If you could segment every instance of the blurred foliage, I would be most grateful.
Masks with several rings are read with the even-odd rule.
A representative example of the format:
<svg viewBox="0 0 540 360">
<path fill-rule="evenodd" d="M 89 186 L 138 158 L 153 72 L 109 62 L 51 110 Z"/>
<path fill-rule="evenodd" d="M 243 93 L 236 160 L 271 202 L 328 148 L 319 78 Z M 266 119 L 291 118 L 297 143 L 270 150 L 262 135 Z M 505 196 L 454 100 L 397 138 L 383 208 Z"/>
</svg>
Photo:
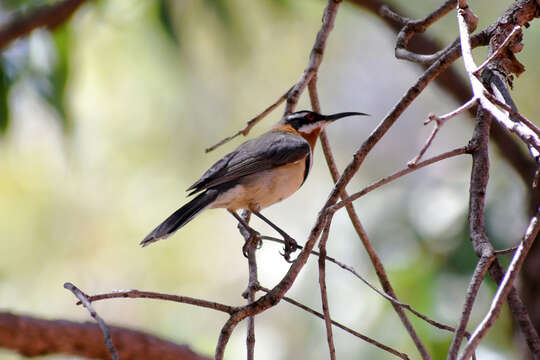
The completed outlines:
<svg viewBox="0 0 540 360">
<path fill-rule="evenodd" d="M 211 163 L 245 139 L 237 140 L 205 156 L 202 149 L 235 131 L 294 84 L 304 70 L 321 18 L 325 1 L 275 0 L 246 1 L 104 0 L 85 5 L 70 22 L 52 32 L 40 30 L 10 45 L 2 54 L 0 70 L 0 189 L 0 253 L 8 255 L 0 263 L 0 307 L 50 318 L 88 319 L 86 312 L 73 306 L 73 298 L 62 289 L 63 281 L 72 281 L 89 293 L 125 288 L 162 291 L 239 304 L 248 277 L 235 224 L 225 212 L 210 210 L 170 239 L 142 250 L 136 245 L 153 226 L 184 202 L 185 190 Z M 464 157 L 425 168 L 365 196 L 354 203 L 401 299 L 439 321 L 454 325 L 476 258 L 468 239 L 467 206 L 470 160 Z M 319 91 L 324 112 L 357 110 L 373 114 L 359 122 L 345 121 L 327 129 L 341 170 L 355 149 L 420 73 L 416 66 L 394 59 L 395 36 L 373 17 L 345 2 L 340 10 L 319 75 Z M 177 304 L 119 301 L 95 305 L 107 321 L 146 330 L 194 347 L 198 351 L 211 354 L 224 316 Z M 328 285 L 333 316 L 368 335 L 415 356 L 414 346 L 388 303 L 346 273 L 328 265 Z M 348 188 L 354 191 L 404 166 L 418 151 L 432 129 L 421 125 L 429 112 L 445 113 L 457 106 L 436 86 L 429 86 L 370 155 Z M 323 322 L 284 304 L 257 318 L 257 354 L 258 359 L 327 358 Z M 487 207 L 487 231 L 498 248 L 512 247 L 522 234 L 526 220 L 526 187 L 494 152 Z M 332 184 L 318 146 L 312 174 L 299 194 L 264 211 L 299 241 L 303 241 Z M 343 212 L 338 212 L 333 223 L 327 251 L 377 284 L 369 259 Z M 515 100 L 530 119 L 538 118 L 537 86 L 540 45 L 530 40 L 540 35 L 536 21 L 525 32 L 523 59 L 528 71 L 516 81 Z M 515 358 L 509 315 L 505 312 L 480 350 L 483 359 Z M 429 151 L 433 154 L 466 144 L 471 134 L 471 120 L 465 114 L 447 123 Z M 261 283 L 270 287 L 289 268 L 278 254 L 279 247 L 265 243 L 258 255 Z M 316 261 L 310 261 L 289 295 L 315 308 L 320 307 Z M 336 329 L 335 335 L 339 358 L 387 359 L 387 355 Z M 434 358 L 443 358 L 452 336 L 413 319 Z M 494 284 L 487 280 L 473 309 L 472 324 L 479 322 L 494 292 Z M 450 15 L 428 32 L 443 41 L 452 41 L 456 35 L 455 18 Z M 481 22 L 489 23 L 509 1 L 473 4 Z M 399 2 L 411 15 L 422 16 L 440 0 Z M 3 4 L 5 13 L 27 12 L 44 2 L 7 0 Z M 232 359 L 243 358 L 244 334 L 236 330 L 227 355 Z M 250 138 L 269 128 L 279 118 L 280 108 L 252 131 Z M 19 359 L 14 354 L 0 351 L 0 359 Z M 255 220 L 253 226 L 265 233 L 271 231 Z M 308 108 L 307 97 L 302 97 L 299 108 Z"/>
</svg>

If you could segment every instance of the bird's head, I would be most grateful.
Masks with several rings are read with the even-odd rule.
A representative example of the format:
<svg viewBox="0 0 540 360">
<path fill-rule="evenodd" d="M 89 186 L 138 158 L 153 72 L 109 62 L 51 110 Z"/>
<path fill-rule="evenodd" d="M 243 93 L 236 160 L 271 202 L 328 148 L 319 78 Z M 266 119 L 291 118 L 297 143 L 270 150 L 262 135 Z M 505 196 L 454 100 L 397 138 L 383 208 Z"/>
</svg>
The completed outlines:
<svg viewBox="0 0 540 360">
<path fill-rule="evenodd" d="M 365 116 L 369 114 L 358 112 L 345 112 L 328 115 L 324 115 L 311 111 L 304 110 L 285 115 L 279 124 L 285 125 L 289 125 L 301 134 L 306 135 L 314 133 L 318 134 L 327 125 L 338 119 L 356 115 Z"/>
</svg>

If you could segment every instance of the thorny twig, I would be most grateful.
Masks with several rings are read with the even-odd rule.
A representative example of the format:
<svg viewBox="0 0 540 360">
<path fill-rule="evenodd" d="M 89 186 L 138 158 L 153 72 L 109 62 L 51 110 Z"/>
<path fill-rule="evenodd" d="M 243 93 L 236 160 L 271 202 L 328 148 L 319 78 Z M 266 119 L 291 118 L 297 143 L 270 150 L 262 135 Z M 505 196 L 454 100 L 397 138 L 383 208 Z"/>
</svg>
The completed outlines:
<svg viewBox="0 0 540 360">
<path fill-rule="evenodd" d="M 106 346 L 113 360 L 118 360 L 118 354 L 114 345 L 111 338 L 110 332 L 107 326 L 104 321 L 97 313 L 93 308 L 89 299 L 89 296 L 87 295 L 74 285 L 69 282 L 64 283 L 64 288 L 72 292 L 74 296 L 78 298 L 85 308 L 86 307 L 90 314 L 95 320 L 98 324 L 103 334 Z"/>
</svg>

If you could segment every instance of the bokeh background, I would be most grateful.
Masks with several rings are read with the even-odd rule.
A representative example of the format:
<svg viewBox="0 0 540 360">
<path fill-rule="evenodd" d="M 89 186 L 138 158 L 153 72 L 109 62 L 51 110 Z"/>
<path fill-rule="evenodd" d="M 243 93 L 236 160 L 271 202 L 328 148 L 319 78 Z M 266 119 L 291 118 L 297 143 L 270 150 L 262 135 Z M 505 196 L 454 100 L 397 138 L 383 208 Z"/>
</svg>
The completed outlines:
<svg viewBox="0 0 540 360">
<path fill-rule="evenodd" d="M 90 294 L 132 288 L 185 295 L 239 305 L 247 282 L 247 263 L 241 252 L 242 240 L 230 215 L 220 209 L 206 212 L 169 239 L 143 249 L 137 244 L 151 229 L 187 200 L 185 191 L 206 168 L 245 139 L 237 139 L 206 155 L 204 149 L 238 129 L 281 95 L 301 76 L 318 29 L 325 4 L 323 0 L 209 0 L 205 1 L 103 0 L 85 4 L 66 25 L 51 32 L 42 29 L 14 43 L 2 54 L 3 98 L 0 111 L 7 111 L 0 140 L 0 309 L 52 319 L 89 320 L 88 314 L 61 285 L 68 280 Z M 459 318 L 466 288 L 476 260 L 468 239 L 466 223 L 470 158 L 464 156 L 423 169 L 369 194 L 355 203 L 361 220 L 383 261 L 399 298 L 439 321 L 454 325 Z M 327 129 L 341 170 L 357 147 L 422 72 L 416 65 L 394 59 L 395 35 L 376 18 L 346 1 L 341 5 L 318 78 L 322 112 L 359 111 L 370 113 L 371 117 L 346 119 Z M 225 315 L 187 305 L 140 300 L 112 300 L 94 305 L 106 322 L 144 330 L 191 347 L 202 354 L 212 355 Z M 327 272 L 331 311 L 335 319 L 416 358 L 417 351 L 388 302 L 347 273 L 329 263 Z M 370 155 L 347 189 L 352 192 L 406 165 L 423 144 L 432 128 L 421 125 L 429 113 L 444 114 L 457 106 L 444 91 L 432 83 L 412 105 Z M 256 318 L 257 359 L 327 359 L 324 322 L 284 302 Z M 514 246 L 523 233 L 527 219 L 526 188 L 510 167 L 492 150 L 492 175 L 489 187 L 487 217 L 489 235 L 498 248 Z M 303 243 L 333 185 L 319 146 L 312 173 L 303 188 L 295 196 L 264 211 L 266 215 Z M 514 97 L 523 114 L 534 120 L 540 113 L 538 98 L 540 24 L 534 21 L 524 33 L 525 49 L 518 57 L 528 69 L 515 83 Z M 335 217 L 327 251 L 378 285 L 373 269 L 344 211 Z M 481 359 L 509 359 L 520 353 L 506 310 L 480 348 Z M 447 122 L 427 154 L 435 154 L 468 143 L 473 125 L 466 113 Z M 263 286 L 272 287 L 288 269 L 277 244 L 266 243 L 258 253 L 260 279 Z M 386 359 L 390 356 L 336 328 L 334 334 L 338 358 Z M 315 308 L 321 308 L 315 257 L 309 262 L 288 295 Z M 444 358 L 452 335 L 412 319 L 434 358 Z M 511 2 L 500 0 L 473 3 L 482 28 L 492 23 Z M 457 37 L 456 18 L 451 13 L 429 32 L 444 44 Z M 6 19 L 47 2 L 3 0 L 0 17 Z M 245 358 L 245 324 L 238 326 L 227 350 L 227 359 Z M 490 280 L 482 288 L 470 322 L 475 325 L 487 309 L 495 288 Z M 398 2 L 411 16 L 422 16 L 440 4 L 440 0 Z M 281 117 L 282 109 L 277 110 L 251 131 L 250 138 L 266 130 Z M 1 360 L 21 359 L 20 355 L 0 350 Z M 253 226 L 266 234 L 274 234 L 267 226 L 253 219 Z M 478 64 L 485 58 L 485 48 L 474 51 Z M 297 109 L 310 107 L 304 95 Z M 460 60 L 454 66 L 463 73 Z"/>
</svg>

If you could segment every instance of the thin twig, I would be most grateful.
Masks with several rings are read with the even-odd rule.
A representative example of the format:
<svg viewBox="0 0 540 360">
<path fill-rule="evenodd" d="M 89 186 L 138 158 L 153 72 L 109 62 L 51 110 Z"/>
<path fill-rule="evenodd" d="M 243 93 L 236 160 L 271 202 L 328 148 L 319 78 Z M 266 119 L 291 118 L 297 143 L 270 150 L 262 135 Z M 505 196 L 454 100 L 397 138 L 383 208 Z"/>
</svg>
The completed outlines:
<svg viewBox="0 0 540 360">
<path fill-rule="evenodd" d="M 78 298 L 85 308 L 86 307 L 92 317 L 98 324 L 103 334 L 106 346 L 113 360 L 118 360 L 118 354 L 114 345 L 112 341 L 111 336 L 109 330 L 104 321 L 97 313 L 93 308 L 89 300 L 89 296 L 87 295 L 74 285 L 69 282 L 64 283 L 64 288 L 72 292 L 74 296 Z"/>
<path fill-rule="evenodd" d="M 291 88 L 284 94 L 279 98 L 272 104 L 265 109 L 264 111 L 248 121 L 245 126 L 245 127 L 235 133 L 234 134 L 223 139 L 217 143 L 205 149 L 206 153 L 210 152 L 222 145 L 241 135 L 246 136 L 255 125 L 267 115 L 280 105 L 285 100 L 292 89 Z"/>
<path fill-rule="evenodd" d="M 400 352 L 371 338 L 356 331 L 336 321 L 331 320 L 332 325 L 336 326 L 349 333 L 377 347 L 403 359 L 409 359 L 408 355 Z M 324 320 L 324 315 L 301 303 L 291 298 L 284 296 L 282 299 L 287 302 L 302 309 L 303 310 L 312 314 Z M 259 290 L 268 293 L 272 291 L 259 285 Z"/>
<path fill-rule="evenodd" d="M 321 297 L 322 307 L 326 329 L 327 339 L 329 350 L 331 360 L 336 360 L 334 340 L 333 342 L 332 324 L 329 307 L 327 290 L 326 283 L 326 266 L 326 243 L 328 239 L 330 227 L 330 224 L 327 224 L 322 234 L 319 244 L 319 250 L 320 254 L 318 258 L 319 272 L 319 282 Z"/>
<path fill-rule="evenodd" d="M 468 153 L 471 151 L 470 146 L 464 146 L 441 154 L 420 162 L 415 165 L 407 167 L 381 179 L 367 186 L 360 191 L 351 195 L 327 209 L 327 211 L 332 213 L 351 203 L 357 199 L 376 189 L 401 177 L 422 168 L 445 159 Z"/>
<path fill-rule="evenodd" d="M 516 25 L 512 30 L 510 33 L 500 46 L 479 66 L 477 68 L 473 73 L 474 75 L 478 76 L 483 69 L 497 57 L 498 57 L 507 46 L 514 36 L 520 31 L 521 31 L 521 27 Z"/>
<path fill-rule="evenodd" d="M 469 358 L 482 339 L 487 333 L 499 315 L 503 305 L 506 299 L 513 287 L 513 283 L 519 272 L 524 262 L 528 252 L 533 244 L 540 230 L 540 222 L 538 221 L 539 213 L 537 213 L 531 220 L 525 234 L 523 240 L 518 247 L 508 267 L 508 269 L 492 301 L 489 311 L 474 331 L 468 344 L 464 350 L 460 360 L 465 360 Z"/>
<path fill-rule="evenodd" d="M 300 79 L 288 94 L 284 115 L 293 112 L 301 94 L 318 70 L 322 61 L 328 37 L 333 28 L 338 8 L 342 0 L 330 0 L 325 8 L 322 20 L 322 25 L 316 37 L 315 43 L 311 51 L 308 64 Z"/>
<path fill-rule="evenodd" d="M 497 250 L 493 253 L 497 256 L 501 255 L 510 254 L 514 253 L 517 249 L 517 247 L 513 247 L 509 248 L 500 250 Z"/>
<path fill-rule="evenodd" d="M 258 279 L 257 263 L 256 259 L 257 241 L 251 241 L 251 237 L 256 235 L 252 234 L 239 223 L 238 227 L 245 240 L 245 242 L 249 244 L 247 247 L 248 269 L 249 273 L 248 285 L 246 291 L 242 294 L 244 298 L 246 298 L 249 304 L 255 302 L 255 295 L 259 284 Z M 247 360 L 254 360 L 255 338 L 255 315 L 248 316 L 247 325 L 246 345 L 247 351 Z M 247 210 L 244 210 L 242 216 L 245 222 L 249 223 L 251 213 Z"/>
<path fill-rule="evenodd" d="M 489 157 L 488 146 L 491 121 L 491 115 L 503 126 L 517 124 L 500 110 L 484 96 L 485 89 L 482 83 L 473 73 L 476 68 L 471 52 L 469 32 L 467 23 L 469 8 L 465 0 L 460 0 L 458 5 L 457 14 L 458 26 L 460 34 L 463 58 L 474 95 L 480 99 L 480 106 L 477 112 L 477 122 L 471 143 L 475 143 L 475 148 L 472 153 L 473 161 L 473 166 L 471 170 L 469 216 L 470 237 L 476 254 L 480 257 L 493 256 L 494 250 L 486 234 L 484 216 L 486 190 L 489 177 Z M 512 287 L 509 291 L 508 302 L 511 311 L 516 321 L 523 333 L 530 350 L 535 357 L 540 357 L 540 338 L 516 290 Z M 496 258 L 489 270 L 490 276 L 498 282 L 502 281 L 504 271 Z M 527 144 L 536 147 L 533 141 L 528 142 L 527 135 L 531 138 L 538 137 L 529 129 L 525 130 L 523 126 L 510 126 L 520 137 L 524 136 Z M 525 8 L 520 0 L 512 5 L 518 8 Z M 500 19 L 502 27 L 506 26 L 506 19 L 504 15 Z M 523 17 L 518 21 L 524 21 Z"/>
<path fill-rule="evenodd" d="M 466 328 L 475 301 L 481 284 L 489 267 L 495 258 L 494 256 L 490 257 L 480 257 L 470 282 L 466 293 L 466 297 L 458 327 L 456 329 L 449 350 L 447 357 L 447 360 L 453 360 L 457 358 L 458 353 L 463 337 L 466 333 Z"/>
<path fill-rule="evenodd" d="M 455 6 L 457 0 L 447 0 L 445 3 L 422 19 L 416 20 L 407 19 L 390 10 L 388 6 L 382 6 L 379 12 L 383 16 L 392 19 L 403 24 L 403 28 L 399 31 L 396 42 L 395 53 L 396 58 L 403 59 L 425 65 L 431 65 L 447 51 L 451 47 L 456 46 L 457 40 L 447 48 L 429 55 L 423 54 L 418 54 L 408 50 L 408 44 L 411 38 L 415 35 L 425 32 L 427 28 L 451 11 Z"/>
<path fill-rule="evenodd" d="M 156 299 L 181 303 L 212 309 L 230 314 L 234 313 L 237 308 L 235 307 L 219 303 L 196 298 L 155 292 L 143 291 L 132 289 L 133 290 L 122 291 L 118 291 L 96 295 L 88 296 L 88 301 L 93 302 L 107 299 L 120 298 L 143 298 Z M 77 305 L 82 304 L 79 301 Z"/>
<path fill-rule="evenodd" d="M 331 256 L 326 255 L 326 261 L 328 261 L 351 273 L 379 295 L 394 304 L 406 309 L 419 318 L 436 327 L 443 330 L 454 332 L 455 328 L 432 319 L 425 315 L 419 312 L 410 305 L 400 301 L 392 297 L 378 288 L 358 273 L 352 266 L 345 264 Z M 285 243 L 284 240 L 266 236 L 261 236 L 261 239 L 283 244 Z M 319 252 L 313 250 L 309 253 L 316 256 L 320 256 Z M 471 334 L 465 333 L 466 338 Z M 302 248 L 299 244 L 299 248 L 302 249 Z"/>
<path fill-rule="evenodd" d="M 336 359 L 335 350 L 335 346 L 333 340 L 332 328 L 331 323 L 331 318 L 329 310 L 328 297 L 326 283 L 326 245 L 329 235 L 330 223 L 328 223 L 325 228 L 319 242 L 319 255 L 318 259 L 319 275 L 319 283 L 321 295 L 321 300 L 325 323 L 328 345 L 329 347 L 330 359 L 334 360 Z M 313 111 L 320 113 L 321 112 L 317 89 L 317 73 L 312 78 L 308 85 L 308 88 L 311 104 Z"/>
<path fill-rule="evenodd" d="M 482 107 L 491 113 L 498 123 L 510 131 L 514 133 L 525 143 L 533 147 L 540 153 L 540 137 L 534 132 L 527 127 L 513 121 L 502 111 L 486 98 L 485 94 L 486 90 L 483 84 L 475 75 L 477 68 L 473 60 L 467 20 L 470 16 L 470 8 L 468 6 L 461 8 L 458 7 L 458 24 L 461 42 L 460 40 L 464 63 L 474 95 L 478 99 Z M 464 7 L 467 1 L 464 1 Z"/>
<path fill-rule="evenodd" d="M 241 308 L 230 317 L 221 330 L 215 352 L 215 359 L 219 360 L 223 359 L 225 349 L 233 330 L 239 322 L 251 315 L 257 314 L 277 304 L 280 300 L 290 288 L 309 257 L 309 253 L 313 248 L 322 231 L 322 228 L 328 219 L 324 214 L 320 214 L 304 246 L 304 250 L 300 253 L 289 269 L 287 273 L 279 283 L 267 294 L 263 296 L 256 301 Z M 321 62 L 328 36 L 333 27 L 334 22 L 339 5 L 342 2 L 338 0 L 329 0 L 324 12 L 321 29 L 319 31 L 315 43 L 311 52 L 309 64 L 301 78 L 288 95 L 285 113 L 291 112 L 294 108 L 298 100 L 300 94 L 316 72 Z"/>
<path fill-rule="evenodd" d="M 378 277 L 386 292 L 390 294 L 389 297 L 395 299 L 396 295 L 387 276 L 383 265 L 371 244 L 365 232 L 354 207 L 352 204 L 348 204 L 346 208 L 353 227 L 361 240 L 369 255 Z M 410 321 L 401 307 L 394 305 L 395 310 L 403 324 L 419 351 L 425 359 L 429 359 L 429 355 Z M 339 176 L 339 172 L 336 165 L 330 144 L 325 131 L 323 130 L 320 135 L 320 139 L 327 164 L 334 182 L 337 183 Z M 317 78 L 316 76 L 309 82 L 309 93 L 312 107 L 315 112 L 320 112 L 320 104 L 316 84 Z M 339 195 L 343 198 L 349 196 L 344 187 Z"/>
<path fill-rule="evenodd" d="M 434 114 L 430 114 L 428 118 L 424 123 L 424 126 L 431 122 L 435 121 L 435 126 L 432 132 L 428 138 L 425 144 L 421 149 L 418 155 L 413 159 L 407 163 L 409 167 L 414 167 L 421 159 L 437 134 L 440 129 L 447 120 L 452 118 L 467 110 L 476 105 L 478 101 L 476 98 L 472 98 L 464 104 L 458 108 L 442 116 L 438 116 Z"/>
</svg>

